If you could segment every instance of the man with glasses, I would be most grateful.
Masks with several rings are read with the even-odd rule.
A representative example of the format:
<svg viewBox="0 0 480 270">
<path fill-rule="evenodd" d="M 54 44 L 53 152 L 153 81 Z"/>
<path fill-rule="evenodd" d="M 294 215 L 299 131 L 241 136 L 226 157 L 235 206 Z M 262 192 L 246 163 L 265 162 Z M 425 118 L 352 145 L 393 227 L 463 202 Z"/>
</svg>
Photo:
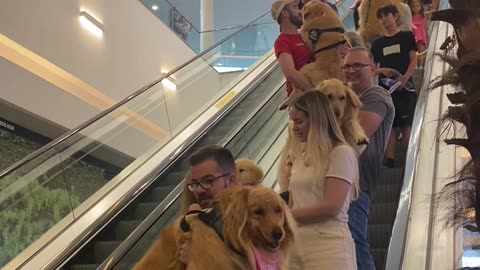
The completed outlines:
<svg viewBox="0 0 480 270">
<path fill-rule="evenodd" d="M 237 185 L 235 163 L 233 156 L 229 150 L 219 146 L 209 146 L 199 150 L 190 157 L 189 162 L 191 167 L 190 172 L 191 174 L 190 181 L 187 185 L 188 189 L 194 196 L 196 203 L 198 203 L 202 209 L 210 207 L 214 196 L 218 193 L 226 189 Z"/>
<path fill-rule="evenodd" d="M 236 176 L 235 161 L 231 152 L 223 147 L 219 146 L 207 146 L 199 150 L 190 156 L 189 160 L 190 166 L 190 172 L 189 177 L 186 177 L 186 184 L 189 194 L 181 194 L 187 198 L 186 201 L 192 201 L 193 194 L 193 204 L 189 206 L 189 210 L 200 210 L 212 207 L 213 200 L 215 195 L 227 189 L 238 186 Z M 190 242 L 188 237 L 184 237 L 177 243 L 179 250 L 179 261 L 188 266 Z"/>
<path fill-rule="evenodd" d="M 359 115 L 360 123 L 364 130 L 370 141 L 363 153 L 359 158 L 360 184 L 360 194 L 356 201 L 352 202 L 348 211 L 349 219 L 349 227 L 355 242 L 356 249 L 357 265 L 359 270 L 370 270 L 375 269 L 373 259 L 369 251 L 369 246 L 367 238 L 368 215 L 370 206 L 371 196 L 375 190 L 376 183 L 380 176 L 380 172 L 387 141 L 390 134 L 395 112 L 392 100 L 389 93 L 385 89 L 374 84 L 374 78 L 377 73 L 391 76 L 393 71 L 389 69 L 377 69 L 373 62 L 373 56 L 364 48 L 356 47 L 351 49 L 345 58 L 342 68 L 346 81 L 350 83 L 354 91 L 359 97 L 363 105 Z"/>
</svg>

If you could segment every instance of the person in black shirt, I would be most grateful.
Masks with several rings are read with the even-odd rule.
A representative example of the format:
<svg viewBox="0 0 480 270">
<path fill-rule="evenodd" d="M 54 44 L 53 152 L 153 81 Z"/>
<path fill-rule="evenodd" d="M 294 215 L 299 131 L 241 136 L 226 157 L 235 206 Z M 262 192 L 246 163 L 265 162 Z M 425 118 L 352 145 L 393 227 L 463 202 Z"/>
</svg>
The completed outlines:
<svg viewBox="0 0 480 270">
<path fill-rule="evenodd" d="M 385 165 L 389 167 L 394 167 L 394 155 L 397 136 L 397 129 L 400 129 L 402 136 L 402 141 L 407 145 L 409 141 L 411 128 L 415 106 L 416 98 L 416 94 L 414 89 L 408 89 L 405 85 L 411 85 L 411 77 L 416 68 L 417 62 L 415 37 L 412 32 L 402 32 L 397 28 L 398 11 L 395 5 L 387 5 L 377 10 L 377 16 L 385 31 L 385 36 L 379 38 L 373 42 L 371 49 L 376 64 L 383 68 L 390 68 L 400 72 L 399 76 L 395 80 L 401 84 L 393 93 L 391 92 L 392 97 L 395 108 L 395 117 L 391 133 L 385 155 Z M 394 74 L 380 74 L 379 79 L 379 85 L 388 90 L 392 86 L 387 84 L 386 76 L 391 76 Z"/>
</svg>

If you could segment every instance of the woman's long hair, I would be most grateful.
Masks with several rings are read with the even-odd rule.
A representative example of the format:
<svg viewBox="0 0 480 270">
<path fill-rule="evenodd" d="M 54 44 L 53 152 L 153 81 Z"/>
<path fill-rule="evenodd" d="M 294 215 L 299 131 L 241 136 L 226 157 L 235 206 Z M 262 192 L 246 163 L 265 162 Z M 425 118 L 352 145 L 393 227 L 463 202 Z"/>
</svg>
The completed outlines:
<svg viewBox="0 0 480 270">
<path fill-rule="evenodd" d="M 293 163 L 293 160 L 291 150 L 291 142 L 294 135 L 293 135 L 292 131 L 293 125 L 291 121 L 289 121 L 288 126 L 288 135 L 285 143 L 283 146 L 280 156 L 279 166 L 277 168 L 277 177 L 278 183 L 280 187 L 280 193 L 287 191 L 289 186 L 289 178 L 288 180 L 285 174 L 285 167 L 290 165 L 287 163 Z"/>
<path fill-rule="evenodd" d="M 334 146 L 341 145 L 348 145 L 341 131 L 327 97 L 319 91 L 314 90 L 310 90 L 295 99 L 292 105 L 295 109 L 302 112 L 306 115 L 309 122 L 309 130 L 306 143 L 303 145 L 297 136 L 292 136 L 291 151 L 294 162 L 304 162 L 308 166 L 313 166 L 316 174 L 325 176 L 327 168 L 329 156 Z M 358 176 L 352 184 L 354 188 L 352 194 L 352 199 L 356 198 L 358 194 Z M 358 167 L 353 169 L 358 170 Z"/>
</svg>

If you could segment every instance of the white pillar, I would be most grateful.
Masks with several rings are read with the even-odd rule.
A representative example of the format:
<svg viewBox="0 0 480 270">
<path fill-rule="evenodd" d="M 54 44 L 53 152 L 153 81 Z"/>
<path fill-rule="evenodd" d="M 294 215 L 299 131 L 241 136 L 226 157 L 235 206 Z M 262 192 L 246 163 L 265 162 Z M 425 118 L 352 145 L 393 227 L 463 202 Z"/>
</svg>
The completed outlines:
<svg viewBox="0 0 480 270">
<path fill-rule="evenodd" d="M 201 28 L 200 31 L 208 31 L 214 29 L 214 0 L 201 0 L 200 13 Z M 200 49 L 202 51 L 208 48 L 214 44 L 213 32 L 205 32 L 201 34 L 200 40 L 201 44 Z"/>
</svg>

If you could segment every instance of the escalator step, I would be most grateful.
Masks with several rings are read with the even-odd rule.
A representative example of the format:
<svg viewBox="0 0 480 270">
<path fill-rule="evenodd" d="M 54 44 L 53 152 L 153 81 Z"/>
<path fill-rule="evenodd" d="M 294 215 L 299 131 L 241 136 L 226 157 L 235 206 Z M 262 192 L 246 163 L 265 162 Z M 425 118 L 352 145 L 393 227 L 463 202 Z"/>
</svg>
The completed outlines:
<svg viewBox="0 0 480 270">
<path fill-rule="evenodd" d="M 385 185 L 378 185 L 375 190 L 375 193 L 373 201 L 376 203 L 394 202 L 398 201 L 399 196 L 401 188 L 401 184 L 387 184 Z"/>
<path fill-rule="evenodd" d="M 157 185 L 166 186 L 176 185 L 180 183 L 183 179 L 185 176 L 185 172 L 173 171 L 169 173 L 166 176 L 159 180 Z"/>
<path fill-rule="evenodd" d="M 402 185 L 403 183 L 403 175 L 404 169 L 402 168 L 387 168 L 383 167 L 381 171 L 381 178 L 377 184 L 378 185 L 384 185 L 393 184 Z"/>
<path fill-rule="evenodd" d="M 175 186 L 171 185 L 173 186 L 160 186 L 156 187 L 147 194 L 145 198 L 148 202 L 160 202 L 164 200 L 170 193 L 175 187 Z"/>
<path fill-rule="evenodd" d="M 385 261 L 387 250 L 385 249 L 371 249 L 370 252 L 373 257 L 376 268 L 376 270 L 383 270 L 385 266 Z"/>
<path fill-rule="evenodd" d="M 93 250 L 94 250 L 94 256 L 95 262 L 100 263 L 101 263 L 106 260 L 107 257 L 111 255 L 116 248 L 121 244 L 121 241 L 99 241 L 95 242 Z"/>
<path fill-rule="evenodd" d="M 141 224 L 141 220 L 131 220 L 129 221 L 119 221 L 114 230 L 115 234 L 115 239 L 118 240 L 122 240 L 126 239 L 131 232 Z"/>
<path fill-rule="evenodd" d="M 368 226 L 368 240 L 370 244 L 371 248 L 387 248 L 389 244 L 392 227 L 390 224 L 372 224 Z"/>
<path fill-rule="evenodd" d="M 95 270 L 101 265 L 97 264 L 78 264 L 76 265 L 72 265 L 70 268 L 70 270 Z"/>
<path fill-rule="evenodd" d="M 143 220 L 160 204 L 157 202 L 153 202 L 149 203 L 139 203 L 135 206 L 134 217 L 135 220 Z"/>
<path fill-rule="evenodd" d="M 391 202 L 387 203 L 379 203 L 373 204 L 373 206 L 369 216 L 369 224 L 389 224 L 393 223 L 395 215 L 396 215 L 397 207 L 398 202 Z"/>
</svg>

